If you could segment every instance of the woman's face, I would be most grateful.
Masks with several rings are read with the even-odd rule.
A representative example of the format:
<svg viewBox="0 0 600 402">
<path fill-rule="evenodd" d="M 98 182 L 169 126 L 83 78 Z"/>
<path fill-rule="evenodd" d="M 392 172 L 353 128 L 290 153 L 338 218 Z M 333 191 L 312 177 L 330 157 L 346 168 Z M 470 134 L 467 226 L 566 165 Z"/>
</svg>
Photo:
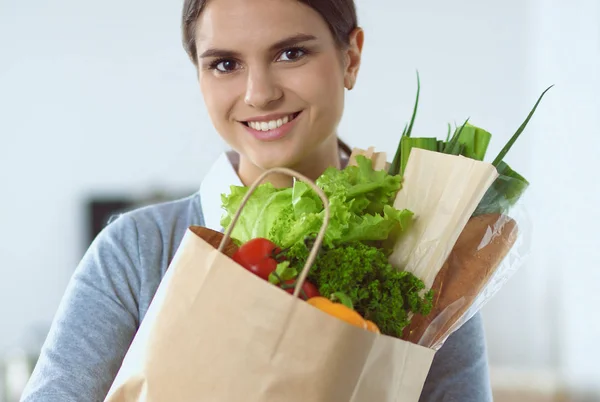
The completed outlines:
<svg viewBox="0 0 600 402">
<path fill-rule="evenodd" d="M 318 12 L 296 0 L 210 0 L 199 18 L 196 36 L 198 56 L 199 82 L 211 119 L 217 130 L 227 143 L 253 164 L 264 169 L 276 166 L 297 167 L 328 144 L 335 144 L 336 128 L 341 118 L 344 104 L 344 88 L 354 84 L 359 63 L 362 38 L 359 30 L 351 35 L 351 45 L 346 49 L 339 49 L 326 23 Z"/>
</svg>

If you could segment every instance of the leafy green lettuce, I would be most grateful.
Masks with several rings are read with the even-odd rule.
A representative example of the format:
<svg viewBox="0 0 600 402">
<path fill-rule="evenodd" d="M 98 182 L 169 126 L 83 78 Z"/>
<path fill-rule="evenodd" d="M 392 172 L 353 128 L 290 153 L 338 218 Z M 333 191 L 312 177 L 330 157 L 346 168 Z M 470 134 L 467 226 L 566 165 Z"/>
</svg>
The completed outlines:
<svg viewBox="0 0 600 402">
<path fill-rule="evenodd" d="M 278 216 L 280 216 L 283 209 L 289 204 L 291 197 L 292 189 L 277 189 L 270 183 L 266 183 L 259 186 L 255 191 L 246 204 L 238 221 L 236 224 L 232 233 L 232 238 L 237 241 L 243 243 L 253 238 L 262 237 L 271 230 Z M 241 186 L 231 186 L 231 192 L 227 195 L 222 194 L 222 207 L 226 212 L 220 223 L 224 228 L 228 228 L 241 204 L 242 200 L 247 193 L 249 188 Z"/>
<path fill-rule="evenodd" d="M 316 180 L 316 184 L 324 191 L 330 203 L 330 219 L 324 241 L 324 245 L 331 246 L 350 241 L 383 241 L 398 235 L 409 226 L 414 214 L 408 210 L 396 210 L 392 205 L 396 194 L 401 188 L 401 179 L 399 175 L 391 175 L 382 170 L 377 171 L 372 168 L 372 161 L 360 155 L 357 159 L 357 166 L 349 166 L 344 169 L 329 168 Z M 278 189 L 269 183 L 261 184 L 250 198 L 232 232 L 232 237 L 240 244 L 257 237 L 266 237 L 284 249 L 318 233 L 324 218 L 324 210 L 322 202 L 318 195 L 304 182 L 296 181 L 291 188 Z M 229 194 L 222 196 L 222 203 L 225 213 L 221 223 L 224 228 L 228 228 L 241 203 L 242 198 L 247 194 L 248 187 L 232 186 Z"/>
</svg>

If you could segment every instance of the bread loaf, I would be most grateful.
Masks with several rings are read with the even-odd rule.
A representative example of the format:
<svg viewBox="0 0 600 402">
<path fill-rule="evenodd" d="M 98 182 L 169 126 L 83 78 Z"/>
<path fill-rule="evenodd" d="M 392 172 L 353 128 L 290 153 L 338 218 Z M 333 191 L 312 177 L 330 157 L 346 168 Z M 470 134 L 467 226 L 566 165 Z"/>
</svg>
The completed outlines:
<svg viewBox="0 0 600 402">
<path fill-rule="evenodd" d="M 456 323 L 473 304 L 513 245 L 517 236 L 517 226 L 514 220 L 504 215 L 496 214 L 487 214 L 470 218 L 446 261 L 436 277 L 432 287 L 434 291 L 433 308 L 430 314 L 426 316 L 418 315 L 413 316 L 411 324 L 405 328 L 402 339 L 427 347 L 433 347 L 446 338 Z"/>
</svg>

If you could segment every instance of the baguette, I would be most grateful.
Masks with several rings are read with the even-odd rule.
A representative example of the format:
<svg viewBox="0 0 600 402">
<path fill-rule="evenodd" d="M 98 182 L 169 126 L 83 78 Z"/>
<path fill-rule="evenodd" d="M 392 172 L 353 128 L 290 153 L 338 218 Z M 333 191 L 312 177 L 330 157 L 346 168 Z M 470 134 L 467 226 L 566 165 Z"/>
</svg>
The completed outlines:
<svg viewBox="0 0 600 402">
<path fill-rule="evenodd" d="M 515 242 L 518 232 L 516 222 L 507 216 L 498 214 L 487 214 L 471 218 L 458 238 L 456 243 L 448 258 L 438 273 L 432 286 L 434 291 L 433 308 L 428 316 L 414 315 L 409 325 L 404 330 L 402 339 L 427 347 L 432 348 L 444 341 L 450 333 L 455 330 L 454 326 L 472 306 L 478 296 L 488 283 L 498 267 Z"/>
</svg>

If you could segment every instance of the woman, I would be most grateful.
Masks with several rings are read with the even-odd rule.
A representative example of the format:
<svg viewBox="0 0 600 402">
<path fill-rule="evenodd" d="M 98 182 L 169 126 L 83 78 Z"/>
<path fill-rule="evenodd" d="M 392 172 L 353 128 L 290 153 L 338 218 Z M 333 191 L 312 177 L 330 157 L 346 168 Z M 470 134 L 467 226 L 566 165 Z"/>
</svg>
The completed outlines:
<svg viewBox="0 0 600 402">
<path fill-rule="evenodd" d="M 364 35 L 358 25 L 353 0 L 185 0 L 183 22 L 185 48 L 197 68 L 199 83 L 211 118 L 216 129 L 232 148 L 231 158 L 222 158 L 203 183 L 218 183 L 226 188 L 231 184 L 250 184 L 266 169 L 276 166 L 290 167 L 314 179 L 329 166 L 342 167 L 349 151 L 338 142 L 336 130 L 343 112 L 345 91 L 354 87 L 359 69 Z M 219 230 L 219 190 L 212 186 L 187 198 L 126 213 L 114 221 L 97 237 L 77 268 L 62 301 L 34 372 L 22 401 L 96 401 L 104 398 L 186 228 L 190 225 L 206 225 Z M 478 314 L 449 339 L 437 355 L 424 388 L 422 400 L 491 401 L 482 323 Z M 277 186 L 288 186 L 291 178 L 271 176 L 270 180 Z"/>
</svg>

